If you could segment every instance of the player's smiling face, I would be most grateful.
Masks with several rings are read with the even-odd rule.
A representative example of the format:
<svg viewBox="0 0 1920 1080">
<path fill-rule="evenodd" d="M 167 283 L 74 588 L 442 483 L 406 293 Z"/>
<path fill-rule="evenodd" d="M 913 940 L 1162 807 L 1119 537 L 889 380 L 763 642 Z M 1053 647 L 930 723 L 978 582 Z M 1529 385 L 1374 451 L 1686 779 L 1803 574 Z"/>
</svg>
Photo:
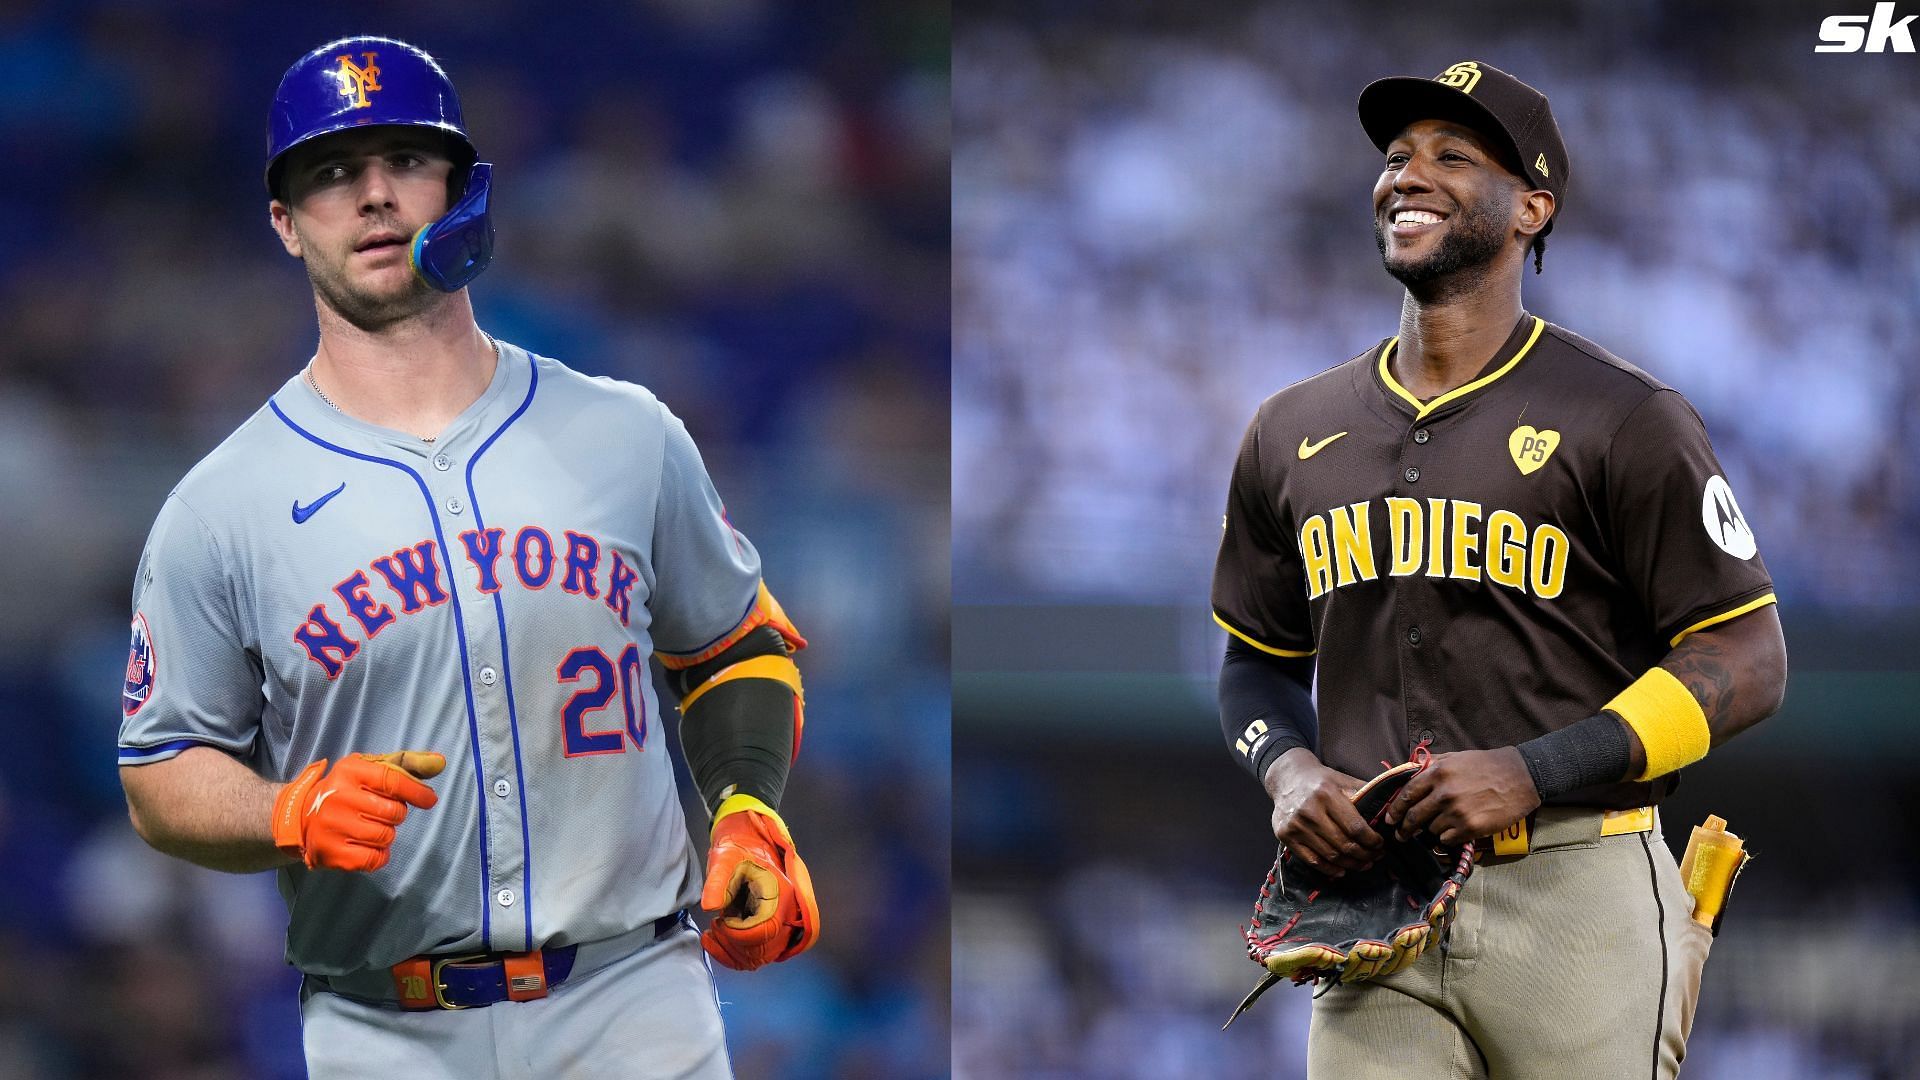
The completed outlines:
<svg viewBox="0 0 1920 1080">
<path fill-rule="evenodd" d="M 284 166 L 284 199 L 270 204 L 273 223 L 289 253 L 302 258 L 320 300 L 354 324 L 369 328 L 387 325 L 430 307 L 439 296 L 413 273 L 407 254 L 414 232 L 444 214 L 449 204 L 448 182 L 453 166 L 439 138 L 429 131 L 400 127 L 372 127 L 327 136 L 289 151 Z"/>
<path fill-rule="evenodd" d="M 1413 289 L 1455 275 L 1461 270 L 1486 267 L 1511 249 L 1516 258 L 1524 253 L 1524 246 L 1512 244 L 1528 198 L 1527 186 L 1503 164 L 1493 144 L 1472 128 L 1436 119 L 1412 122 L 1388 147 L 1384 167 L 1373 189 L 1375 239 L 1389 273 Z"/>
</svg>

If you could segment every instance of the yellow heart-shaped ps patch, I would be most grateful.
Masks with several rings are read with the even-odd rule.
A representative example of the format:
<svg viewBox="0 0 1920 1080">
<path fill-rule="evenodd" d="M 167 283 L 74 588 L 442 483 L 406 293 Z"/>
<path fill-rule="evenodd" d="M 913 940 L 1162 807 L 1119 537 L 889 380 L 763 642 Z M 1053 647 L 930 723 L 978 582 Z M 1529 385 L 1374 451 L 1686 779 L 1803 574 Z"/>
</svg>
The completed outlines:
<svg viewBox="0 0 1920 1080">
<path fill-rule="evenodd" d="M 1531 474 L 1543 466 L 1560 444 L 1560 433 L 1553 430 L 1538 430 L 1526 424 L 1514 429 L 1509 438 L 1509 450 L 1515 464 L 1523 475 Z"/>
</svg>

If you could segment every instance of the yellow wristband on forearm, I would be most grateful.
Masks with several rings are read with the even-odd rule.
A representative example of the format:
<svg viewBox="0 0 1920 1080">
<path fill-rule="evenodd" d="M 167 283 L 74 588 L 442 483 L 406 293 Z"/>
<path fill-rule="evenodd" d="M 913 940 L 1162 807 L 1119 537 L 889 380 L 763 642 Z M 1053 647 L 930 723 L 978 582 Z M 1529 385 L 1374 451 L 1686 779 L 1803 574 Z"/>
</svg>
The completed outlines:
<svg viewBox="0 0 1920 1080">
<path fill-rule="evenodd" d="M 1604 709 L 1620 717 L 1637 735 L 1645 751 L 1646 769 L 1636 780 L 1647 781 L 1675 771 L 1704 757 L 1710 748 L 1711 733 L 1704 710 L 1689 690 L 1673 675 L 1662 667 L 1654 667 L 1605 705 Z"/>
<path fill-rule="evenodd" d="M 783 836 L 791 843 L 791 834 L 783 819 L 773 808 L 763 801 L 753 796 L 744 794 L 734 794 L 727 797 L 715 808 L 712 819 L 712 825 L 717 826 L 722 819 L 734 813 L 746 810 L 754 811 L 771 819 L 778 827 Z"/>
<path fill-rule="evenodd" d="M 766 654 L 754 656 L 724 668 L 684 696 L 679 706 L 681 713 L 686 713 L 697 700 L 716 687 L 737 679 L 766 679 L 780 683 L 792 690 L 797 698 L 804 701 L 804 693 L 797 666 L 791 658 L 785 655 Z"/>
</svg>

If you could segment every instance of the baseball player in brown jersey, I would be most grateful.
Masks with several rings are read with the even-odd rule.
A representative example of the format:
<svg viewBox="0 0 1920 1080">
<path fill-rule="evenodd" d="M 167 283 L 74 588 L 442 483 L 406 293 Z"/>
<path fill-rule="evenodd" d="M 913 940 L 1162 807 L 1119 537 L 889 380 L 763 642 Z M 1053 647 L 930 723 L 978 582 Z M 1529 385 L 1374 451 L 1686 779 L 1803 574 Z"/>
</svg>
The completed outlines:
<svg viewBox="0 0 1920 1080">
<path fill-rule="evenodd" d="M 1265 400 L 1238 451 L 1212 591 L 1214 617 L 1231 634 L 1220 684 L 1223 728 L 1237 758 L 1272 795 L 1274 834 L 1308 864 L 1335 875 L 1367 866 L 1382 843 L 1348 802 L 1361 780 L 1426 744 L 1433 761 L 1386 809 L 1401 836 L 1427 831 L 1449 844 L 1485 837 L 1446 946 L 1379 980 L 1334 985 L 1315 1001 L 1308 1056 L 1314 1077 L 1667 1077 L 1678 1072 L 1710 935 L 1697 923 L 1655 810 L 1685 767 L 1780 706 L 1786 655 L 1768 572 L 1698 416 L 1680 393 L 1589 341 L 1523 310 L 1520 285 L 1530 254 L 1536 270 L 1567 191 L 1568 158 L 1545 96 L 1497 68 L 1468 60 L 1432 79 L 1388 78 L 1366 86 L 1358 104 L 1364 129 L 1386 158 L 1372 194 L 1375 236 L 1388 271 L 1406 287 L 1397 336 Z"/>
</svg>

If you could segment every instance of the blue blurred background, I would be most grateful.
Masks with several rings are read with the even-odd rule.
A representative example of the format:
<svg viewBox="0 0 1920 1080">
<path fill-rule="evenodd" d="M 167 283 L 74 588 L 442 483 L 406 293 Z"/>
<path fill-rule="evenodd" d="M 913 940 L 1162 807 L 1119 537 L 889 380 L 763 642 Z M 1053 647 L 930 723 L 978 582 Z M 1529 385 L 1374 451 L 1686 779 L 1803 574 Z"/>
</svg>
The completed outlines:
<svg viewBox="0 0 1920 1080">
<path fill-rule="evenodd" d="M 765 553 L 767 579 L 808 637 L 809 734 L 785 804 L 822 896 L 826 933 L 808 957 L 751 975 L 720 975 L 736 1067 L 743 1077 L 926 1077 L 948 1071 L 948 12 L 940 2 L 712 0 L 529 5 L 490 0 L 348 7 L 197 0 L 172 3 L 0 3 L 0 551 L 0 870 L 0 1078 L 216 1079 L 301 1077 L 295 981 L 282 959 L 284 911 L 268 876 L 219 876 L 149 852 L 128 829 L 113 755 L 132 571 L 146 530 L 172 484 L 306 360 L 316 338 L 306 278 L 270 234 L 261 179 L 267 106 L 283 68 L 315 44 L 352 32 L 402 36 L 439 56 L 460 89 L 475 144 L 496 166 L 497 259 L 471 290 L 484 329 L 576 367 L 648 384 L 689 424 L 736 522 Z"/>
<path fill-rule="evenodd" d="M 1821 17 L 1873 4 L 1482 0 L 1471 4 L 961 0 L 954 36 L 954 401 L 955 1075 L 976 1078 L 1299 1077 L 1303 1072 L 1308 992 L 1276 990 L 1223 1035 L 1218 1026 L 1257 978 L 1238 933 L 1274 854 L 1264 793 L 1228 759 L 1211 701 L 1224 636 L 1207 619 L 1208 585 L 1232 456 L 1257 402 L 1277 389 L 1349 358 L 1395 331 L 1401 288 L 1381 270 L 1369 231 L 1369 192 L 1381 162 L 1354 114 L 1361 86 L 1389 73 L 1428 76 L 1469 57 L 1506 69 L 1548 93 L 1571 153 L 1571 186 L 1539 276 L 1525 276 L 1527 308 L 1588 336 L 1683 391 L 1702 413 L 1776 580 L 1793 666 L 1785 711 L 1694 767 L 1661 814 L 1676 853 L 1707 812 L 1723 814 L 1758 854 L 1740 881 L 1707 971 L 1685 1075 L 1743 1080 L 1920 1076 L 1919 791 L 1906 764 L 1920 673 L 1920 112 L 1913 55 L 1815 55 Z"/>
</svg>

